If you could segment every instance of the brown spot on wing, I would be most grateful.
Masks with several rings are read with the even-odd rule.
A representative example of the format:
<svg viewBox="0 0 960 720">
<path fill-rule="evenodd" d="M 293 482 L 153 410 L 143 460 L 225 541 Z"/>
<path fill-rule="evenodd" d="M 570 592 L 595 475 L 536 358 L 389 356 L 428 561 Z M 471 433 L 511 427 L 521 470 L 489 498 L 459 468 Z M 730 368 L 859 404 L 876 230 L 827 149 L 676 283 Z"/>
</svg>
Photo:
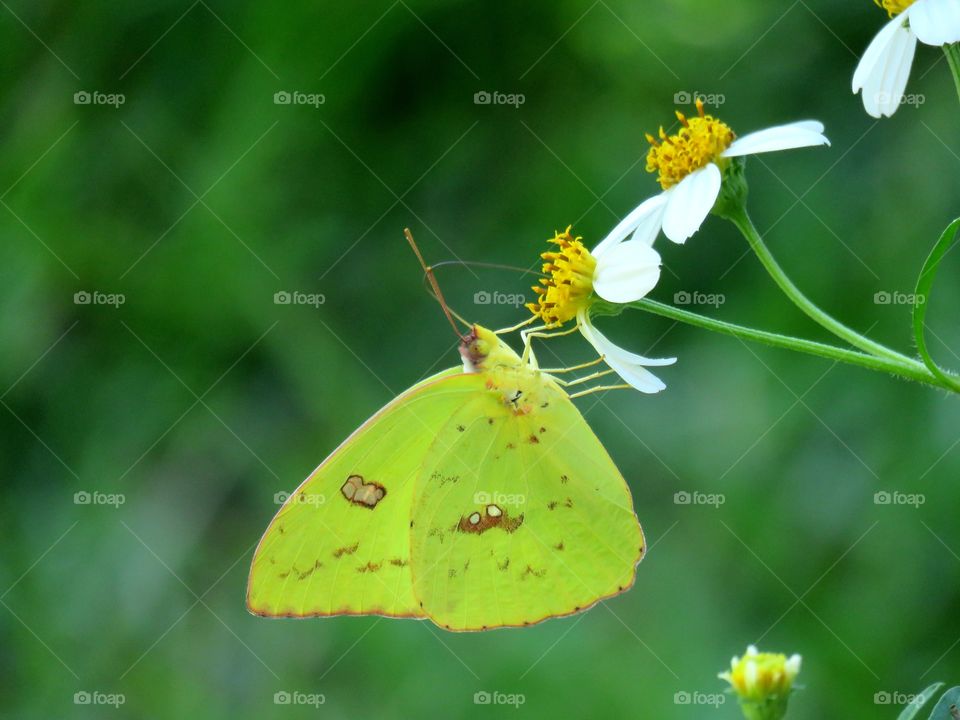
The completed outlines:
<svg viewBox="0 0 960 720">
<path fill-rule="evenodd" d="M 357 571 L 358 573 L 377 572 L 381 567 L 381 563 L 368 562 L 366 565 L 358 566 Z"/>
<path fill-rule="evenodd" d="M 351 555 L 357 551 L 359 545 L 359 541 L 351 546 L 345 546 L 337 549 L 332 553 L 334 558 L 338 559 L 345 555 Z"/>
<path fill-rule="evenodd" d="M 463 533 L 469 533 L 481 535 L 491 529 L 498 528 L 508 533 L 512 533 L 517 530 L 524 521 L 524 517 L 522 513 L 515 518 L 511 518 L 508 511 L 503 510 L 496 505 L 488 505 L 483 513 L 474 512 L 462 517 L 454 529 Z"/>
<path fill-rule="evenodd" d="M 353 505 L 369 509 L 374 509 L 387 493 L 385 487 L 379 483 L 373 482 L 367 483 L 361 475 L 351 474 L 341 488 L 341 495 Z"/>
<path fill-rule="evenodd" d="M 537 578 L 542 578 L 546 573 L 546 569 L 534 569 L 532 566 L 528 565 L 524 571 L 521 576 L 521 579 L 526 579 L 529 575 Z"/>
</svg>

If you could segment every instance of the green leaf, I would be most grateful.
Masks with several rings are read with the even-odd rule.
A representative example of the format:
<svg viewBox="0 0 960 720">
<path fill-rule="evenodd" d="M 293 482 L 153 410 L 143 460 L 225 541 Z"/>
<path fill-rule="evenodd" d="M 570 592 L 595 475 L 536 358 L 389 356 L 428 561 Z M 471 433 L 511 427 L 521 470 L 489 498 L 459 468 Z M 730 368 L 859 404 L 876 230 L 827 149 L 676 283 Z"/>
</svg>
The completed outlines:
<svg viewBox="0 0 960 720">
<path fill-rule="evenodd" d="M 960 686 L 952 688 L 945 693 L 935 707 L 931 715 L 929 720 L 954 720 L 960 716 Z M 957 712 L 957 714 L 952 714 L 951 709 Z"/>
<path fill-rule="evenodd" d="M 924 363 L 931 372 L 941 380 L 956 389 L 960 389 L 960 385 L 955 378 L 948 376 L 935 362 L 929 352 L 926 341 L 925 328 L 925 320 L 931 292 L 938 268 L 944 256 L 954 245 L 955 237 L 960 229 L 960 217 L 948 226 L 934 247 L 923 266 L 916 286 L 915 295 L 917 300 L 914 305 L 913 314 L 914 335 L 918 350 Z"/>
<path fill-rule="evenodd" d="M 913 699 L 903 710 L 897 720 L 913 720 L 920 710 L 944 684 L 943 682 L 938 682 L 931 685 Z"/>
</svg>

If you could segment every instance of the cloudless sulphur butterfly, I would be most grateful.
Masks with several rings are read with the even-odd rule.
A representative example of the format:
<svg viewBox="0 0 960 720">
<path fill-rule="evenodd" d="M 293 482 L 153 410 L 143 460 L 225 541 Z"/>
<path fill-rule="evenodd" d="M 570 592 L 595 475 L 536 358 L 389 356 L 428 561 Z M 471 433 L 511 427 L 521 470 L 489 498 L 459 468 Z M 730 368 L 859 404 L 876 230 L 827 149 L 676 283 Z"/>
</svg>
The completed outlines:
<svg viewBox="0 0 960 720">
<path fill-rule="evenodd" d="M 626 482 L 558 380 L 516 354 L 494 332 L 475 325 L 460 345 L 465 367 L 446 370 L 410 388 L 369 419 L 321 464 L 285 502 L 265 532 L 253 557 L 246 602 L 251 613 L 272 617 L 310 617 L 350 615 L 426 618 L 449 630 L 476 630 L 527 625 L 578 612 L 631 587 L 646 546 Z"/>
</svg>

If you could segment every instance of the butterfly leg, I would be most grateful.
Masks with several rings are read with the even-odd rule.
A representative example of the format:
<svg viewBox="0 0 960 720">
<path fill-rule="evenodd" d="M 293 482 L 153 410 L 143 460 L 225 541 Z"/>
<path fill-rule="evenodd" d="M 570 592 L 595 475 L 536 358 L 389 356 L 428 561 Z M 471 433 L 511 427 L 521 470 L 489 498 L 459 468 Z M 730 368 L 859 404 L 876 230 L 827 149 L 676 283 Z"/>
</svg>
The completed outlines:
<svg viewBox="0 0 960 720">
<path fill-rule="evenodd" d="M 582 384 L 611 374 L 615 372 L 612 368 L 607 370 L 599 371 L 576 379 L 571 381 L 568 381 L 557 378 L 553 378 L 553 381 L 565 388 Z"/>
<path fill-rule="evenodd" d="M 599 356 L 599 357 L 591 361 L 577 365 L 565 368 L 543 369 L 542 372 L 553 375 L 571 372 L 592 367 L 604 361 L 604 356 Z"/>
<path fill-rule="evenodd" d="M 588 395 L 592 393 L 610 390 L 625 389 L 631 389 L 632 385 L 624 384 L 601 386 L 590 388 L 590 389 L 575 393 L 569 396 L 572 399 Z"/>
<path fill-rule="evenodd" d="M 507 334 L 515 331 L 525 327 L 531 324 L 537 319 L 536 316 L 531 316 L 530 318 L 515 325 L 505 328 L 494 331 L 494 334 L 498 335 Z"/>
<path fill-rule="evenodd" d="M 524 348 L 522 359 L 524 363 L 528 362 L 532 354 L 531 344 L 533 338 L 540 338 L 544 339 L 549 338 L 565 336 L 575 332 L 579 329 L 576 325 L 567 330 L 555 332 L 543 332 L 547 326 L 539 326 L 521 331 Z"/>
</svg>

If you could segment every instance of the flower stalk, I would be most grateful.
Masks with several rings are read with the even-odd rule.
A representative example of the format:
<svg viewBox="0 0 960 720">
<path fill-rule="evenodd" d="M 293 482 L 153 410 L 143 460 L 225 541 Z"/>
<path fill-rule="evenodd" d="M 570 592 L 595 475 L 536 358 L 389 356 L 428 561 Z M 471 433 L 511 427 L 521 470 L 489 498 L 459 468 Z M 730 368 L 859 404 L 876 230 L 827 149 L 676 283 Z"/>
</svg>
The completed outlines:
<svg viewBox="0 0 960 720">
<path fill-rule="evenodd" d="M 615 305 L 608 303 L 596 303 L 590 310 L 595 316 L 619 314 L 626 306 L 690 325 L 747 341 L 815 356 L 891 375 L 937 388 L 958 392 L 953 383 L 960 381 L 956 376 L 937 377 L 921 362 L 907 358 L 902 361 L 879 357 L 866 353 L 786 335 L 747 327 L 706 316 L 649 299 L 644 299 L 624 305 Z"/>
<path fill-rule="evenodd" d="M 944 50 L 957 90 L 960 97 L 960 43 L 955 43 L 944 46 Z"/>
<path fill-rule="evenodd" d="M 738 205 L 731 202 L 722 208 L 721 213 L 738 228 L 768 273 L 792 303 L 809 317 L 831 333 L 855 347 L 871 355 L 904 364 L 916 363 L 913 359 L 872 340 L 837 320 L 809 299 L 792 281 L 774 257 L 750 218 L 743 204 Z"/>
</svg>

